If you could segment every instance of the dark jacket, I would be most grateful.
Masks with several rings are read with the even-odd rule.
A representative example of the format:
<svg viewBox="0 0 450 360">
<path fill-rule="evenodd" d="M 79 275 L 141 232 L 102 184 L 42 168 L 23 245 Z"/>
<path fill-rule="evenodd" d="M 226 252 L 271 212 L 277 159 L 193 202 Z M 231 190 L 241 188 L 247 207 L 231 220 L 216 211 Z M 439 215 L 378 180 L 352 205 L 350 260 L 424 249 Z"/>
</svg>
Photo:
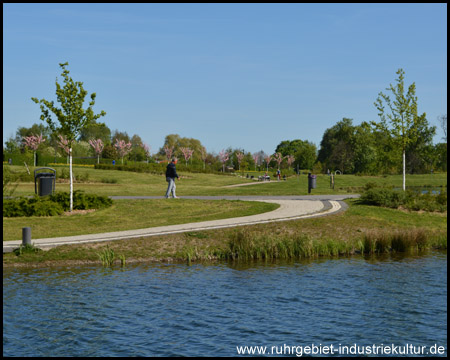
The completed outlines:
<svg viewBox="0 0 450 360">
<path fill-rule="evenodd" d="M 175 178 L 179 178 L 178 174 L 177 174 L 175 165 L 174 163 L 170 163 L 167 165 L 166 176 L 166 177 Z"/>
</svg>

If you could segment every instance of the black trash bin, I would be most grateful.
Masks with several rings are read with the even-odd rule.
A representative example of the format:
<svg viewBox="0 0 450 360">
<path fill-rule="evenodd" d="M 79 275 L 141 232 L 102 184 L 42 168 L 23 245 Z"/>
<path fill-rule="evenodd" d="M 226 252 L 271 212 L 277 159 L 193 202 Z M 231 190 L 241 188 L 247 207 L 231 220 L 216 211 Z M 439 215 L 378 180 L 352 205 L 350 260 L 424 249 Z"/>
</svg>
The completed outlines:
<svg viewBox="0 0 450 360">
<path fill-rule="evenodd" d="M 51 168 L 45 167 L 43 168 L 39 168 L 34 171 L 35 185 L 35 193 L 40 196 L 44 196 L 49 195 L 54 193 L 55 187 L 56 174 L 56 170 Z M 53 171 L 51 172 L 42 172 L 36 173 L 41 170 L 45 170 L 45 169 Z"/>
<path fill-rule="evenodd" d="M 311 173 L 308 173 L 308 193 L 311 193 L 311 189 L 315 189 L 316 187 L 316 175 L 312 175 Z"/>
</svg>

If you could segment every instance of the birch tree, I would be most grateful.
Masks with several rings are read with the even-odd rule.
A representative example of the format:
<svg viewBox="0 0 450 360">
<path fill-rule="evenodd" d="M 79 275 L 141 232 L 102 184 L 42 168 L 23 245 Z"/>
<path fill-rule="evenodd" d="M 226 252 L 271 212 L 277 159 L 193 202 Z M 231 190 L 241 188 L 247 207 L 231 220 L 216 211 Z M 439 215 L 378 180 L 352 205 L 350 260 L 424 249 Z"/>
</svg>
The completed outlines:
<svg viewBox="0 0 450 360">
<path fill-rule="evenodd" d="M 390 91 L 393 96 L 393 100 L 387 95 L 381 92 L 374 104 L 379 111 L 380 123 L 372 122 L 373 126 L 380 130 L 387 131 L 392 137 L 396 145 L 402 151 L 403 167 L 403 189 L 405 192 L 406 186 L 406 150 L 408 144 L 417 140 L 418 132 L 418 124 L 426 118 L 425 112 L 420 116 L 417 115 L 417 100 L 415 83 L 411 83 L 405 95 L 404 76 L 405 72 L 401 68 L 397 72 L 398 77 L 396 86 L 391 85 L 386 90 Z M 388 109 L 384 109 L 386 104 Z"/>
<path fill-rule="evenodd" d="M 30 98 L 31 100 L 40 105 L 41 113 L 41 120 L 46 121 L 52 131 L 65 136 L 68 142 L 69 148 L 70 190 L 70 211 L 73 211 L 73 187 L 72 164 L 72 145 L 83 129 L 102 116 L 107 115 L 103 110 L 99 114 L 95 115 L 92 108 L 95 103 L 96 93 L 90 95 L 91 100 L 87 109 L 83 109 L 83 104 L 88 93 L 83 87 L 83 82 L 74 82 L 69 75 L 69 71 L 65 67 L 69 65 L 68 62 L 59 64 L 63 71 L 61 75 L 64 79 L 64 84 L 63 88 L 58 82 L 56 78 L 56 92 L 57 100 L 60 104 L 61 108 L 56 107 L 53 101 L 49 101 L 45 99 Z M 55 121 L 52 117 L 52 114 L 57 117 Z"/>
</svg>

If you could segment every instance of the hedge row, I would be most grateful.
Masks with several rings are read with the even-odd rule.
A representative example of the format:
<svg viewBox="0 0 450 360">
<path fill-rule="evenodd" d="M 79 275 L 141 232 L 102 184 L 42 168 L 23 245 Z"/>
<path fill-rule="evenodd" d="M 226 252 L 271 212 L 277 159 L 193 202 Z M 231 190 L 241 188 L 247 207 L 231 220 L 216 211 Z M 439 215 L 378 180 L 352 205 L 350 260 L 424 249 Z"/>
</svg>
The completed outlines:
<svg viewBox="0 0 450 360">
<path fill-rule="evenodd" d="M 96 164 L 94 169 L 126 171 L 145 173 L 158 174 L 163 175 L 166 171 L 167 163 L 138 163 L 134 164 L 127 164 L 123 165 L 119 164 L 114 165 L 110 164 Z M 177 171 L 196 173 L 206 173 L 223 174 L 222 172 L 210 167 L 203 169 L 202 167 L 198 167 L 190 165 L 180 164 L 180 163 L 176 165 Z M 225 174 L 230 174 L 226 172 Z"/>
</svg>

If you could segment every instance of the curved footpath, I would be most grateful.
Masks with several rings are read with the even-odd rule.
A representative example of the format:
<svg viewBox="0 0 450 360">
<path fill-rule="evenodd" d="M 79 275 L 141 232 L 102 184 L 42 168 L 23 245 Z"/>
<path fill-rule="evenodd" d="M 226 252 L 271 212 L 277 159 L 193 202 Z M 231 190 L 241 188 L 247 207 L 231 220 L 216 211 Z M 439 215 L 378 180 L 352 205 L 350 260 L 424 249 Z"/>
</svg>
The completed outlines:
<svg viewBox="0 0 450 360">
<path fill-rule="evenodd" d="M 192 231 L 210 230 L 220 228 L 232 227 L 291 220 L 324 216 L 337 213 L 346 209 L 347 205 L 342 200 L 349 198 L 356 198 L 360 195 L 309 195 L 307 196 L 183 196 L 184 199 L 219 200 L 223 199 L 228 200 L 261 201 L 281 204 L 279 208 L 273 211 L 255 215 L 233 218 L 174 225 L 105 233 L 41 239 L 32 239 L 33 245 L 44 250 L 57 246 L 62 245 L 109 241 L 170 234 Z M 22 244 L 22 240 L 3 241 L 3 253 L 11 252 Z M 111 196 L 112 199 L 161 199 L 161 196 Z M 175 199 L 170 199 L 166 201 L 178 201 Z"/>
</svg>

